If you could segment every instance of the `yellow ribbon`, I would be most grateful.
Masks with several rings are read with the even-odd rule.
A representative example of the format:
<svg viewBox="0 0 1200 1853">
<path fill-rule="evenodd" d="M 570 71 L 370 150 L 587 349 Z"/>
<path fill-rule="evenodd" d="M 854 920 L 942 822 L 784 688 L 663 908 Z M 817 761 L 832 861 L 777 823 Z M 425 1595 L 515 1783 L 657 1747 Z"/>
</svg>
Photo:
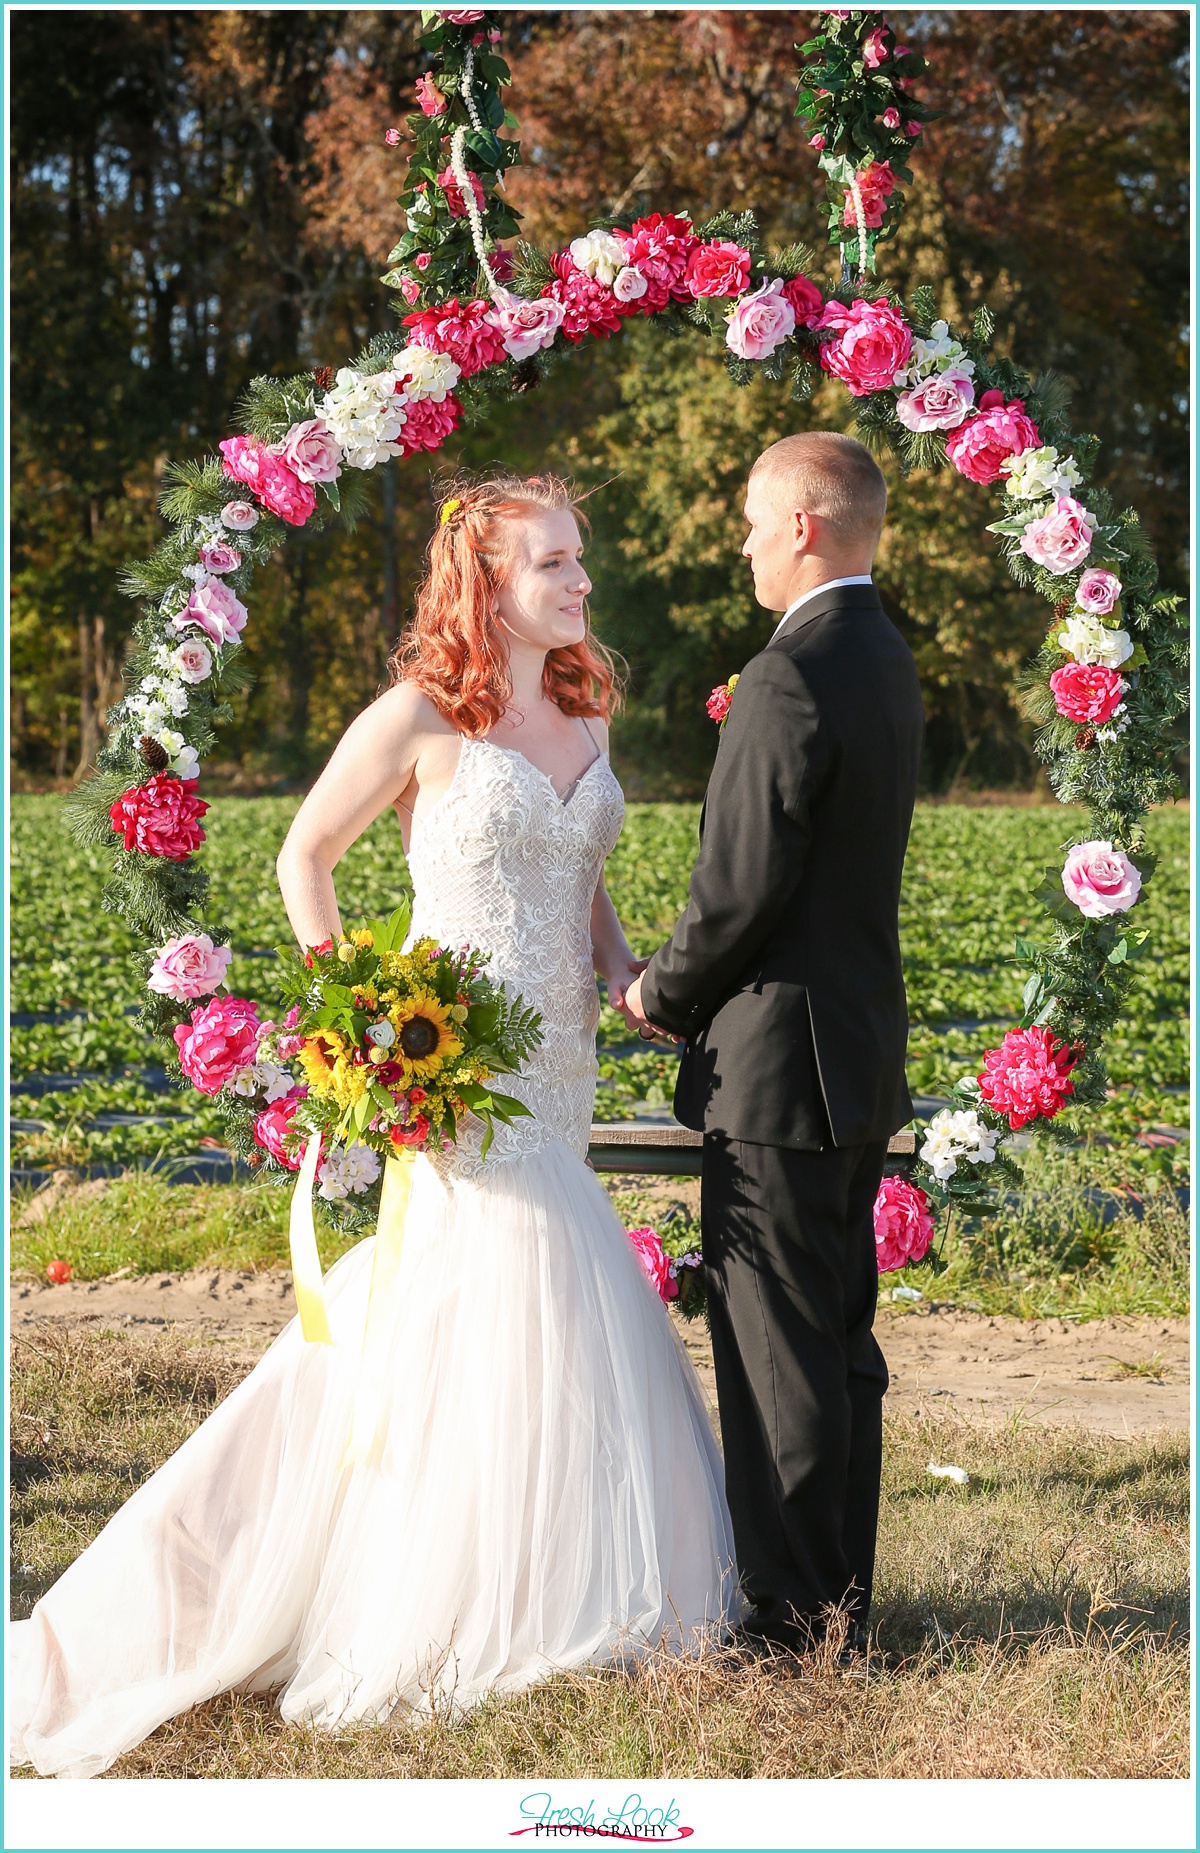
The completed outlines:
<svg viewBox="0 0 1200 1853">
<path fill-rule="evenodd" d="M 321 1143 L 319 1132 L 310 1135 L 291 1202 L 289 1239 L 295 1295 L 304 1339 L 308 1342 L 332 1343 L 322 1285 L 321 1269 L 314 1228 L 312 1194 Z"/>
</svg>

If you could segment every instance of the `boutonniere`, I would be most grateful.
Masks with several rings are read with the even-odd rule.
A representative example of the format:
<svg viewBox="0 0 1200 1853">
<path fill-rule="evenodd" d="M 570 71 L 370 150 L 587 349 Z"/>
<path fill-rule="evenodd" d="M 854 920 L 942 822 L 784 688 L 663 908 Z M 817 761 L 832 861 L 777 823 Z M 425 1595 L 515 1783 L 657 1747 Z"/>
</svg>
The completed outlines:
<svg viewBox="0 0 1200 1853">
<path fill-rule="evenodd" d="M 734 690 L 739 679 L 739 674 L 734 674 L 727 682 L 714 688 L 706 704 L 706 712 L 722 728 L 728 715 Z"/>
</svg>

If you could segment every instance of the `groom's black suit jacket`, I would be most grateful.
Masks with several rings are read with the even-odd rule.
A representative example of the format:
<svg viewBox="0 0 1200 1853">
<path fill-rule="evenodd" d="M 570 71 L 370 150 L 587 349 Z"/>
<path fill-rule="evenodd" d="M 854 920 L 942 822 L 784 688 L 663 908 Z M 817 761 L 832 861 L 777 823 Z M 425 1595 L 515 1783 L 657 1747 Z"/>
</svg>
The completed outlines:
<svg viewBox="0 0 1200 1853">
<path fill-rule="evenodd" d="M 813 1150 L 884 1140 L 913 1114 L 904 1074 L 908 1019 L 898 936 L 899 893 L 923 736 L 923 710 L 914 658 L 884 612 L 874 585 L 834 588 L 801 607 L 739 676 L 701 813 L 700 850 L 685 912 L 643 976 L 642 1003 L 649 1020 L 687 1039 L 675 1095 L 675 1113 L 683 1124 L 749 1143 Z"/>
</svg>

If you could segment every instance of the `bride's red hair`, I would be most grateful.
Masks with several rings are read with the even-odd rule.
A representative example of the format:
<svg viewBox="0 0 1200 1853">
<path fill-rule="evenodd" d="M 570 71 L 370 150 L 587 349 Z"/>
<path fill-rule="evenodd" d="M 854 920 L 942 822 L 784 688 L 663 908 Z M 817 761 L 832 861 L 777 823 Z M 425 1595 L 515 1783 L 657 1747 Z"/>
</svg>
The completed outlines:
<svg viewBox="0 0 1200 1853">
<path fill-rule="evenodd" d="M 528 477 L 495 471 L 477 479 L 458 479 L 445 485 L 439 497 L 439 517 L 428 546 L 426 573 L 418 590 L 414 620 L 388 659 L 389 683 L 415 682 L 459 732 L 473 738 L 488 733 L 504 714 L 512 695 L 506 649 L 491 612 L 496 592 L 505 582 L 519 538 L 516 523 L 520 518 L 540 509 L 567 510 L 582 522 L 578 499 L 566 481 L 552 474 Z M 580 643 L 547 653 L 543 683 L 544 692 L 565 714 L 609 719 L 620 701 L 612 656 L 593 636 L 589 627 Z"/>
</svg>

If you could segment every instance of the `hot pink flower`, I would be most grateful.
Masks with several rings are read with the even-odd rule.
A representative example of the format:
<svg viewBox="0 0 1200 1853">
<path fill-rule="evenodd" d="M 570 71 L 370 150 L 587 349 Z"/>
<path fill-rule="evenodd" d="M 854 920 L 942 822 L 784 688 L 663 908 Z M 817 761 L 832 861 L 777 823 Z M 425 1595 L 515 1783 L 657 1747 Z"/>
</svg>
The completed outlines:
<svg viewBox="0 0 1200 1853">
<path fill-rule="evenodd" d="M 1114 610 L 1122 593 L 1122 583 L 1113 572 L 1099 568 L 1091 568 L 1083 574 L 1075 595 L 1076 605 L 1081 609 L 1098 616 L 1106 616 Z"/>
<path fill-rule="evenodd" d="M 639 299 L 639 304 L 621 302 L 612 290 L 578 269 L 566 252 L 555 254 L 551 260 L 558 279 L 541 292 L 561 304 L 564 311 L 562 330 L 564 337 L 576 345 L 589 333 L 603 339 L 619 331 L 623 318 L 647 301 L 646 297 Z"/>
<path fill-rule="evenodd" d="M 627 265 L 635 267 L 647 280 L 647 292 L 638 300 L 638 308 L 649 315 L 660 312 L 672 298 L 686 303 L 693 298 L 687 279 L 687 270 L 692 252 L 698 243 L 689 220 L 678 215 L 654 213 L 633 223 L 629 232 L 614 231 L 613 235 L 624 248 Z"/>
<path fill-rule="evenodd" d="M 1090 551 L 1095 528 L 1095 518 L 1074 497 L 1059 495 L 1049 513 L 1029 523 L 1020 538 L 1021 551 L 1056 577 L 1074 571 L 1086 558 Z"/>
<path fill-rule="evenodd" d="M 215 1096 L 231 1075 L 254 1061 L 262 1028 L 252 1001 L 237 997 L 223 997 L 193 1008 L 189 1023 L 177 1025 L 173 1032 L 182 1071 L 198 1090 Z"/>
<path fill-rule="evenodd" d="M 693 297 L 732 297 L 738 295 L 748 287 L 751 261 L 749 251 L 727 240 L 696 244 L 688 260 L 685 280 Z"/>
<path fill-rule="evenodd" d="M 403 446 L 402 455 L 408 456 L 420 451 L 436 451 L 461 421 L 463 408 L 453 393 L 447 393 L 445 399 L 439 402 L 432 399 L 409 401 L 405 408 L 406 419 L 397 441 Z"/>
<path fill-rule="evenodd" d="M 413 341 L 427 349 L 448 355 L 459 366 L 462 377 L 466 378 L 506 357 L 503 337 L 491 318 L 491 304 L 482 298 L 460 304 L 456 297 L 434 308 L 417 312 L 404 318 L 404 325 L 413 328 Z"/>
<path fill-rule="evenodd" d="M 819 151 L 825 150 L 826 145 L 826 139 L 824 135 L 820 133 L 816 133 L 810 139 L 809 145 Z"/>
<path fill-rule="evenodd" d="M 310 486 L 301 481 L 282 459 L 258 440 L 250 437 L 239 436 L 220 441 L 218 447 L 224 457 L 224 473 L 248 486 L 262 504 L 290 525 L 302 526 L 315 510 L 315 495 Z"/>
<path fill-rule="evenodd" d="M 194 588 L 187 604 L 171 621 L 174 628 L 181 630 L 192 624 L 199 626 L 218 648 L 234 640 L 244 628 L 248 618 L 247 610 L 230 588 L 218 579 Z"/>
<path fill-rule="evenodd" d="M 910 120 L 905 125 L 905 132 L 911 138 L 916 138 L 920 136 L 922 132 L 922 128 L 920 123 L 914 120 Z"/>
<path fill-rule="evenodd" d="M 730 709 L 732 697 L 732 690 L 728 684 L 722 684 L 714 688 L 706 703 L 706 710 L 710 718 L 719 724 L 724 722 Z"/>
<path fill-rule="evenodd" d="M 484 15 L 483 9 L 459 9 L 457 10 L 441 10 L 441 17 L 449 23 L 460 25 L 472 24 L 482 19 Z"/>
<path fill-rule="evenodd" d="M 881 226 L 887 202 L 897 183 L 888 161 L 871 163 L 856 174 L 867 229 L 877 229 Z M 857 225 L 856 210 L 852 191 L 847 187 L 844 201 L 843 224 L 849 227 Z"/>
<path fill-rule="evenodd" d="M 894 130 L 900 126 L 900 118 L 899 111 L 894 107 L 889 107 L 883 114 L 881 119 L 884 126 L 890 130 Z"/>
<path fill-rule="evenodd" d="M 679 1292 L 678 1284 L 671 1272 L 669 1259 L 664 1252 L 661 1240 L 656 1231 L 648 1226 L 627 1230 L 628 1237 L 644 1274 L 665 1303 L 677 1297 Z"/>
<path fill-rule="evenodd" d="M 209 573 L 219 575 L 234 571 L 242 562 L 242 554 L 223 540 L 215 540 L 200 547 L 200 561 Z"/>
<path fill-rule="evenodd" d="M 278 454 L 301 481 L 309 484 L 335 481 L 339 477 L 342 452 L 338 439 L 320 417 L 292 424 L 278 448 Z"/>
<path fill-rule="evenodd" d="M 1006 403 L 999 389 L 990 389 L 981 396 L 977 415 L 962 425 L 947 442 L 947 456 L 959 473 L 974 481 L 984 484 L 994 482 L 1005 472 L 1002 467 L 1009 457 L 1040 446 L 1041 440 L 1036 426 L 1025 412 L 1023 402 L 1017 399 Z"/>
<path fill-rule="evenodd" d="M 437 177 L 437 184 L 443 190 L 452 217 L 458 218 L 466 216 L 466 207 L 461 189 L 455 177 L 451 166 L 447 166 Z M 467 170 L 467 177 L 478 208 L 482 213 L 485 202 L 484 191 L 479 177 L 472 170 Z"/>
<path fill-rule="evenodd" d="M 209 808 L 208 803 L 195 797 L 197 779 L 179 779 L 158 772 L 144 784 L 129 788 L 110 807 L 109 813 L 113 828 L 122 835 L 125 849 L 177 861 L 185 860 L 206 838 L 199 821 Z"/>
<path fill-rule="evenodd" d="M 423 114 L 429 118 L 437 117 L 444 113 L 447 107 L 447 99 L 433 81 L 431 75 L 427 73 L 418 80 L 415 91 L 416 99 Z"/>
<path fill-rule="evenodd" d="M 1109 841 L 1094 840 L 1074 847 L 1069 853 L 1061 875 L 1064 892 L 1086 918 L 1097 919 L 1128 911 L 1138 900 L 1142 883 L 1142 875 L 1125 854 Z"/>
<path fill-rule="evenodd" d="M 889 54 L 886 42 L 886 28 L 879 27 L 873 30 L 863 42 L 861 49 L 864 66 L 872 70 L 880 68 L 887 60 Z"/>
<path fill-rule="evenodd" d="M 1066 1045 L 1057 1044 L 1048 1029 L 1035 1027 L 1007 1031 L 1000 1048 L 985 1054 L 985 1072 L 978 1077 L 981 1094 L 997 1114 L 1008 1114 L 1011 1130 L 1018 1130 L 1035 1117 L 1053 1118 L 1061 1108 L 1064 1097 L 1074 1091 L 1068 1076 L 1075 1063 Z"/>
<path fill-rule="evenodd" d="M 418 301 L 420 294 L 420 287 L 414 278 L 406 277 L 400 281 L 400 289 L 407 303 L 413 305 Z"/>
<path fill-rule="evenodd" d="M 956 429 L 966 419 L 974 403 L 974 385 L 970 376 L 958 368 L 948 368 L 945 372 L 931 376 L 897 398 L 896 409 L 899 422 L 913 432 Z"/>
<path fill-rule="evenodd" d="M 934 1225 L 926 1193 L 903 1178 L 886 1176 L 880 1184 L 873 1210 L 878 1272 L 885 1273 L 901 1269 L 908 1261 L 920 1261 L 927 1253 L 932 1240 Z"/>
<path fill-rule="evenodd" d="M 287 1095 L 271 1103 L 258 1114 L 253 1123 L 253 1136 L 256 1143 L 289 1169 L 298 1170 L 303 1162 L 303 1154 L 308 1135 L 300 1129 L 293 1130 L 292 1124 L 298 1103 L 307 1096 L 307 1087 L 301 1086 L 294 1089 Z M 321 1149 L 323 1154 L 324 1142 L 322 1138 Z"/>
<path fill-rule="evenodd" d="M 864 396 L 891 386 L 897 373 L 905 367 L 912 351 L 912 332 L 899 311 L 882 302 L 869 303 L 857 298 L 849 309 L 835 300 L 827 303 L 817 329 L 834 331 L 835 339 L 822 344 L 819 358 L 823 368 L 844 382 L 853 396 Z"/>
<path fill-rule="evenodd" d="M 302 1013 L 299 1006 L 292 1006 L 285 1019 L 283 1031 L 276 1038 L 276 1048 L 279 1060 L 283 1062 L 291 1060 L 298 1052 L 305 1038 L 301 1035 L 293 1033 L 300 1021 Z"/>
<path fill-rule="evenodd" d="M 401 132 L 398 128 L 392 127 L 385 131 L 384 140 L 386 145 L 390 146 L 394 146 L 398 145 L 401 139 Z"/>
<path fill-rule="evenodd" d="M 824 310 L 824 301 L 820 289 L 806 277 L 798 276 L 784 282 L 783 295 L 792 307 L 798 325 L 813 328 L 819 323 Z"/>
<path fill-rule="evenodd" d="M 230 947 L 215 945 L 208 934 L 187 934 L 169 938 L 157 954 L 148 976 L 147 983 L 150 990 L 180 1003 L 212 995 L 224 980 L 232 955 Z"/>
<path fill-rule="evenodd" d="M 429 266 L 431 262 L 431 253 L 427 252 L 419 252 L 414 259 L 414 265 L 418 272 L 424 272 Z"/>
<path fill-rule="evenodd" d="M 1125 691 L 1125 683 L 1117 671 L 1102 665 L 1071 662 L 1056 669 L 1048 680 L 1059 713 L 1076 722 L 1099 725 L 1108 721 L 1119 706 Z"/>
</svg>

